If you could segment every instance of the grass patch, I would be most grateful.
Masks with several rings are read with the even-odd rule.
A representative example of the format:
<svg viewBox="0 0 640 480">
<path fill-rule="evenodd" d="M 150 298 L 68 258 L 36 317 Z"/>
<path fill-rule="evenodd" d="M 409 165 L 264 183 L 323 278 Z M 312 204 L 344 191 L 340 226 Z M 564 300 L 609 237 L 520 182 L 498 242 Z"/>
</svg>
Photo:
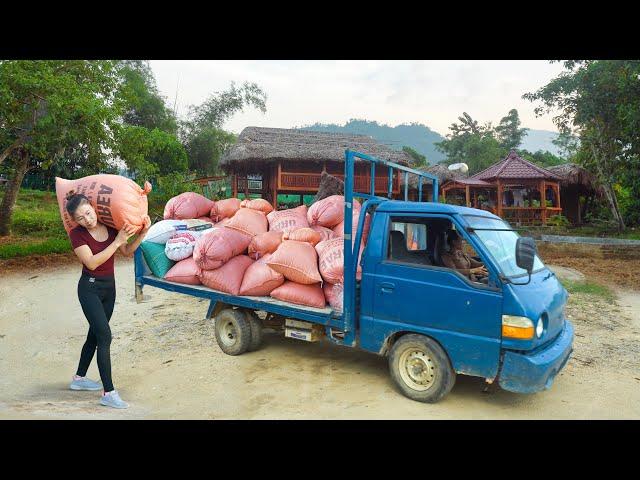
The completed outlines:
<svg viewBox="0 0 640 480">
<path fill-rule="evenodd" d="M 55 253 L 65 253 L 71 251 L 71 245 L 63 225 L 56 196 L 54 192 L 25 189 L 21 189 L 18 195 L 11 222 L 12 236 L 0 238 L 0 259 L 7 259 L 32 255 L 45 255 Z M 0 192 L 0 199 L 4 193 Z"/>
<path fill-rule="evenodd" d="M 615 300 L 615 296 L 609 287 L 589 281 L 581 281 L 563 280 L 562 283 L 569 293 L 574 294 L 582 294 L 600 297 L 605 300 L 611 301 Z"/>
<path fill-rule="evenodd" d="M 71 244 L 68 238 L 46 238 L 48 239 L 31 241 L 22 239 L 19 239 L 13 242 L 0 245 L 0 259 L 8 259 L 18 257 L 22 257 L 36 254 L 43 255 L 54 253 L 67 253 L 72 251 Z"/>
</svg>

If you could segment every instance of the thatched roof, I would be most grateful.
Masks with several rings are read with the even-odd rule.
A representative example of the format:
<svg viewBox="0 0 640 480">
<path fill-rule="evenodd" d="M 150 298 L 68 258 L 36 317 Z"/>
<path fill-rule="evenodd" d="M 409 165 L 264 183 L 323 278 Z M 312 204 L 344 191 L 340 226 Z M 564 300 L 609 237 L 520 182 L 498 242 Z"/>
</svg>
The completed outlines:
<svg viewBox="0 0 640 480">
<path fill-rule="evenodd" d="M 246 127 L 239 136 L 237 143 L 228 150 L 221 158 L 220 165 L 224 168 L 230 168 L 235 164 L 248 162 L 255 163 L 266 163 L 281 160 L 310 161 L 316 162 L 331 161 L 344 161 L 344 150 L 349 149 L 405 165 L 409 164 L 410 158 L 406 153 L 392 149 L 376 141 L 371 137 L 363 135 L 350 135 L 335 133 L 314 132 L 301 130 L 257 127 Z"/>
<path fill-rule="evenodd" d="M 464 178 L 468 176 L 460 172 L 456 172 L 448 170 L 448 166 L 443 164 L 436 164 L 428 166 L 416 168 L 417 170 L 432 174 L 438 178 L 439 185 L 442 186 L 446 181 Z M 418 179 L 416 175 L 410 175 L 409 176 L 408 183 L 410 188 L 417 189 Z M 430 185 L 430 182 L 423 180 L 423 185 Z M 401 178 L 401 185 L 404 185 L 404 175 Z"/>
<path fill-rule="evenodd" d="M 601 187 L 598 184 L 596 177 L 584 168 L 574 163 L 569 163 L 547 168 L 555 174 L 560 177 L 560 182 L 561 186 L 580 185 L 589 190 L 599 191 Z"/>
</svg>

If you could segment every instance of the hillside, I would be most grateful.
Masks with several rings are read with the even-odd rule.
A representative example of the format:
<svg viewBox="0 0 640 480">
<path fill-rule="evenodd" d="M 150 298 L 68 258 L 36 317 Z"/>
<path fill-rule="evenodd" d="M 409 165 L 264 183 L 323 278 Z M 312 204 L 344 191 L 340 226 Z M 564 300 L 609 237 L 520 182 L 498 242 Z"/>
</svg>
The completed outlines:
<svg viewBox="0 0 640 480">
<path fill-rule="evenodd" d="M 392 127 L 372 121 L 352 119 L 343 126 L 332 124 L 322 124 L 318 123 L 299 128 L 303 130 L 313 131 L 368 135 L 380 142 L 400 151 L 404 145 L 409 146 L 427 157 L 428 161 L 433 164 L 445 159 L 445 155 L 435 149 L 434 143 L 442 141 L 443 137 L 426 126 L 418 123 L 408 124 L 403 124 Z"/>
<path fill-rule="evenodd" d="M 443 140 L 443 136 L 422 124 L 415 123 L 398 125 L 394 127 L 372 121 L 353 119 L 343 125 L 318 123 L 308 126 L 300 127 L 300 129 L 311 131 L 356 134 L 361 134 L 370 136 L 394 149 L 401 150 L 404 145 L 409 146 L 427 157 L 428 161 L 432 164 L 445 160 L 445 155 L 438 151 L 434 144 Z M 557 132 L 542 130 L 529 130 L 523 140 L 521 147 L 533 153 L 539 150 L 548 151 L 559 156 L 558 148 L 551 142 L 558 136 Z"/>
</svg>

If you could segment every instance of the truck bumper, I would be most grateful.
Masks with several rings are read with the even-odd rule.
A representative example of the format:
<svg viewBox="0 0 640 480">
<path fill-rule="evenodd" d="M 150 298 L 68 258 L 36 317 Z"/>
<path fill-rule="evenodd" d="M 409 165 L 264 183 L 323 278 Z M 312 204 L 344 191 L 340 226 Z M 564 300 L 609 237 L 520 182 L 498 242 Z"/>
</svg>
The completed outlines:
<svg viewBox="0 0 640 480">
<path fill-rule="evenodd" d="M 506 350 L 504 353 L 502 369 L 499 378 L 499 385 L 505 390 L 520 393 L 534 393 L 550 388 L 556 375 L 564 366 L 568 360 L 573 350 L 574 327 L 569 320 L 565 320 L 565 325 L 562 331 L 554 341 L 543 349 L 533 353 L 524 353 Z"/>
</svg>

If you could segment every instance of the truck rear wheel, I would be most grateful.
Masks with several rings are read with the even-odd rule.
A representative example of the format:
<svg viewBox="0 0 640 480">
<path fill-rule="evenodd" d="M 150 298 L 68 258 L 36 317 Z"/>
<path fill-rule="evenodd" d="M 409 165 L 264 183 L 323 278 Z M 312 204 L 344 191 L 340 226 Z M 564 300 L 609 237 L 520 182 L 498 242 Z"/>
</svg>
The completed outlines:
<svg viewBox="0 0 640 480">
<path fill-rule="evenodd" d="M 393 346 L 389 355 L 389 366 L 391 376 L 404 395 L 413 400 L 428 403 L 436 403 L 449 393 L 455 382 L 456 375 L 446 353 L 437 342 L 426 336 L 415 334 L 408 334 L 401 337 Z"/>
<path fill-rule="evenodd" d="M 229 308 L 221 311 L 215 318 L 215 334 L 217 343 L 223 352 L 229 355 L 239 355 L 247 351 L 251 343 L 251 327 L 244 312 Z"/>
<path fill-rule="evenodd" d="M 251 333 L 251 341 L 249 346 L 248 351 L 252 351 L 257 350 L 260 346 L 262 342 L 263 338 L 263 326 L 261 321 L 255 311 L 249 310 L 244 311 L 246 318 L 250 325 Z"/>
</svg>

